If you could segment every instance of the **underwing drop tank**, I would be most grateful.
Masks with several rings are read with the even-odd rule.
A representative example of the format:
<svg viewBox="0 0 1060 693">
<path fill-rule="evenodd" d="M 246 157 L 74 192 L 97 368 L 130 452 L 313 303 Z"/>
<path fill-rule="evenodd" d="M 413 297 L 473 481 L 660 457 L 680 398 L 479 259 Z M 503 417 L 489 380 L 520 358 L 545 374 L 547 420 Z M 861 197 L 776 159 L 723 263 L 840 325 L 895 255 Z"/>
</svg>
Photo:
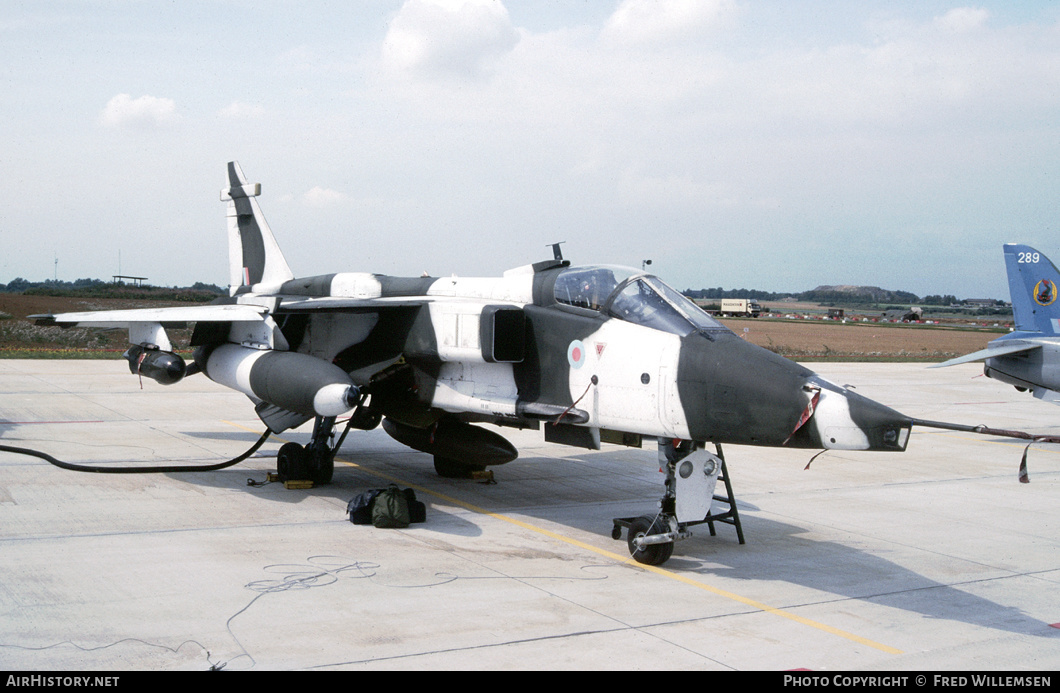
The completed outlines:
<svg viewBox="0 0 1060 693">
<path fill-rule="evenodd" d="M 334 364 L 308 355 L 295 352 L 256 349 L 233 344 L 225 344 L 211 351 L 206 359 L 204 371 L 211 380 L 283 409 L 308 416 L 336 417 L 353 408 L 360 393 L 347 373 Z"/>
</svg>

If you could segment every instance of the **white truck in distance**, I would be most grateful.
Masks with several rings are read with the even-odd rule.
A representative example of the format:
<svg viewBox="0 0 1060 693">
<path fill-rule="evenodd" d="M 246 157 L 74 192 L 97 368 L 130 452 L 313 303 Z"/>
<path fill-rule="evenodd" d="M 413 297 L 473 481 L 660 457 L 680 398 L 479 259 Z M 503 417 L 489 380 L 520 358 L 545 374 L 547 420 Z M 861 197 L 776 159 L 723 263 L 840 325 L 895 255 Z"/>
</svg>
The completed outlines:
<svg viewBox="0 0 1060 693">
<path fill-rule="evenodd" d="M 721 304 L 720 315 L 726 317 L 758 317 L 761 312 L 761 306 L 756 300 L 740 299 L 722 299 Z"/>
</svg>

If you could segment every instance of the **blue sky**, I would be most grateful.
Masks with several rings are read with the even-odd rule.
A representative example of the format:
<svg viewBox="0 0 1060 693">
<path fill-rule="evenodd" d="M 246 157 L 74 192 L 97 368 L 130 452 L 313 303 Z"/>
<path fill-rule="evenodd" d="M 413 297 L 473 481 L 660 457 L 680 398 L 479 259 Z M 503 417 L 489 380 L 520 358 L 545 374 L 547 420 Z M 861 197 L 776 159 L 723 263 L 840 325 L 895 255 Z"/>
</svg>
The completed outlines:
<svg viewBox="0 0 1060 693">
<path fill-rule="evenodd" d="M 263 191 L 260 203 L 296 275 L 341 271 L 486 276 L 551 256 L 548 244 L 565 240 L 564 253 L 575 263 L 653 264 L 652 269 L 678 289 L 724 286 L 800 292 L 820 284 L 864 284 L 928 294 L 1007 298 L 1001 247 L 1004 242 L 1028 242 L 1060 263 L 1060 5 L 1054 2 L 815 2 L 716 0 L 362 0 L 358 2 L 7 1 L 0 8 L 0 280 L 108 277 L 120 271 L 164 285 L 227 281 L 224 205 L 218 200 L 226 162 L 235 159 Z"/>
</svg>

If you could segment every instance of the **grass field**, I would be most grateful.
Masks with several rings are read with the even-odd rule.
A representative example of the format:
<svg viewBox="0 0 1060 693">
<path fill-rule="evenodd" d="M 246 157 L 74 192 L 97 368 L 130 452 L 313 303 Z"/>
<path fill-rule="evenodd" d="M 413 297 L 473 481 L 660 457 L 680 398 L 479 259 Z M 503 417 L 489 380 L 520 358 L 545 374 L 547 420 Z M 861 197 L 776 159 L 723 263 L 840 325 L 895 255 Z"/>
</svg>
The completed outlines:
<svg viewBox="0 0 1060 693">
<path fill-rule="evenodd" d="M 749 341 L 789 358 L 804 359 L 929 361 L 941 361 L 985 348 L 988 342 L 1002 335 L 1004 330 L 989 328 L 960 328 L 936 325 L 916 324 L 842 322 L 822 320 L 766 320 L 759 319 L 721 320 L 732 330 Z"/>
</svg>

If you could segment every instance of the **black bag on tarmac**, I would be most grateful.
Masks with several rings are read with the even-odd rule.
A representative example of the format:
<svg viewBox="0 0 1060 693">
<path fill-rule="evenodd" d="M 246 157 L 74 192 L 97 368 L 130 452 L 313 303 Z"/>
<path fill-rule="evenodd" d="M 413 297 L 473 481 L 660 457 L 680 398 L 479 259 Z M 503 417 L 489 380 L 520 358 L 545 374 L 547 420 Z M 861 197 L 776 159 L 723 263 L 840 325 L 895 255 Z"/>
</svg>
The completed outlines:
<svg viewBox="0 0 1060 693">
<path fill-rule="evenodd" d="M 422 523 L 426 521 L 426 507 L 424 503 L 417 500 L 413 489 L 409 488 L 401 490 L 394 483 L 384 489 L 370 489 L 358 495 L 348 502 L 347 511 L 351 523 L 362 525 L 373 525 L 377 527 L 406 527 L 412 523 Z"/>
<path fill-rule="evenodd" d="M 372 506 L 375 499 L 382 491 L 382 489 L 371 489 L 360 494 L 348 502 L 347 511 L 351 524 L 368 525 L 372 524 Z"/>
<path fill-rule="evenodd" d="M 391 484 L 374 499 L 371 513 L 373 526 L 380 528 L 403 528 L 408 526 L 411 522 L 408 499 L 405 493 L 394 484 Z"/>
</svg>

